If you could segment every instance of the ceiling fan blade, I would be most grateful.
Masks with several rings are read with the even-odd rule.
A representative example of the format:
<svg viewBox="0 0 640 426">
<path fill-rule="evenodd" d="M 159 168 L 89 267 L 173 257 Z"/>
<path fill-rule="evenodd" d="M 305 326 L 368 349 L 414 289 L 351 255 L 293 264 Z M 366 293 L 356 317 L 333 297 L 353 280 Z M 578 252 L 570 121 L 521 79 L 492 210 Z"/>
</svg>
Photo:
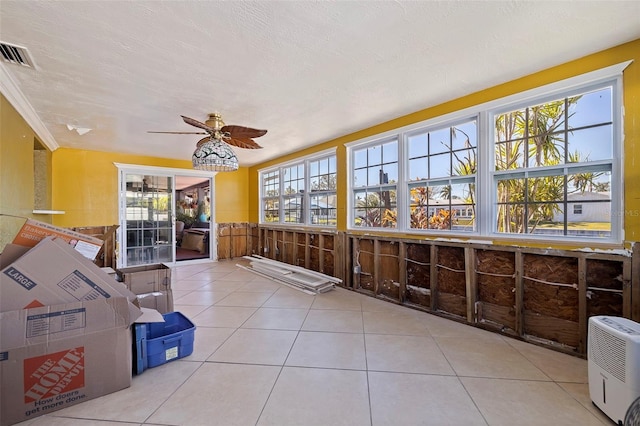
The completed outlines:
<svg viewBox="0 0 640 426">
<path fill-rule="evenodd" d="M 250 138 L 226 137 L 225 136 L 224 140 L 227 144 L 241 148 L 246 149 L 261 149 L 262 147 Z"/>
<path fill-rule="evenodd" d="M 191 125 L 202 129 L 208 131 L 206 132 L 211 133 L 215 132 L 215 129 L 197 120 L 184 116 L 180 116 L 183 118 L 184 122 Z"/>
<path fill-rule="evenodd" d="M 162 134 L 209 134 L 206 132 L 180 132 L 162 131 L 147 131 L 147 133 Z"/>
<path fill-rule="evenodd" d="M 233 138 L 238 138 L 243 139 L 260 137 L 266 134 L 268 130 L 262 130 L 250 128 L 242 126 L 232 125 L 226 125 L 221 128 L 222 133 L 227 133 Z"/>
</svg>

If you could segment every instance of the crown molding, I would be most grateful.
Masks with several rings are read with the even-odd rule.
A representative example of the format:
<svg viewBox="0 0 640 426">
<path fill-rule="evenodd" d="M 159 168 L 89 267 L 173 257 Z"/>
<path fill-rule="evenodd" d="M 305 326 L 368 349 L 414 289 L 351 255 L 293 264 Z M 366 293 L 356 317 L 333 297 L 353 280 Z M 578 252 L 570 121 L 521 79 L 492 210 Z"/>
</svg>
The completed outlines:
<svg viewBox="0 0 640 426">
<path fill-rule="evenodd" d="M 50 151 L 54 151 L 60 147 L 53 136 L 48 130 L 24 95 L 7 69 L 4 64 L 0 63 L 0 91 L 23 118 L 35 133 L 40 140 Z"/>
</svg>

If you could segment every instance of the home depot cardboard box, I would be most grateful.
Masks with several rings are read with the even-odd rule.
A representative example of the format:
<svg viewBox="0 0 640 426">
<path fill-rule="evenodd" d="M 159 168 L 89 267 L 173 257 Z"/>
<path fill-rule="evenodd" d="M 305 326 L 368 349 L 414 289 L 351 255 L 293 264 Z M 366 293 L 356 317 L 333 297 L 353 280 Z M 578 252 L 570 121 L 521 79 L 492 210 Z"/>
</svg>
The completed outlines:
<svg viewBox="0 0 640 426">
<path fill-rule="evenodd" d="M 5 426 L 42 415 L 129 387 L 131 383 L 132 354 L 130 325 L 135 319 L 131 317 L 130 302 L 125 296 L 111 297 L 0 313 L 0 425 Z"/>
<path fill-rule="evenodd" d="M 123 282 L 128 289 L 138 296 L 140 306 L 157 310 L 161 313 L 173 312 L 173 295 L 171 289 L 171 268 L 164 264 L 156 264 L 152 265 L 137 266 L 117 269 L 118 279 Z"/>
<path fill-rule="evenodd" d="M 60 238 L 48 237 L 0 271 L 0 312 L 80 301 L 85 301 L 122 296 L 129 300 L 132 310 L 131 315 L 140 315 L 136 296 L 123 285 L 115 280 Z"/>
<path fill-rule="evenodd" d="M 94 260 L 102 247 L 103 243 L 101 239 L 67 229 L 54 226 L 50 224 L 38 221 L 32 219 L 28 219 L 14 238 L 13 243 L 24 247 L 33 247 L 46 237 L 58 237 L 89 259 Z"/>
</svg>

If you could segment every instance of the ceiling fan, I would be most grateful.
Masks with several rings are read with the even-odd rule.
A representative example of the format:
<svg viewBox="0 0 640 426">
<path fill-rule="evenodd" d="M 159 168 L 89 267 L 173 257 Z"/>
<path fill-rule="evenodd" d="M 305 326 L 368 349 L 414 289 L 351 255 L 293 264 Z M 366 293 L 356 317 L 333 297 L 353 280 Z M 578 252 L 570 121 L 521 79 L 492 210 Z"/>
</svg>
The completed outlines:
<svg viewBox="0 0 640 426">
<path fill-rule="evenodd" d="M 225 125 L 219 113 L 210 113 L 208 118 L 204 123 L 189 117 L 181 116 L 185 123 L 206 130 L 203 132 L 178 132 L 156 131 L 150 131 L 147 133 L 178 134 L 207 134 L 208 136 L 198 141 L 198 147 L 210 139 L 220 140 L 230 145 L 246 149 L 258 149 L 263 148 L 252 139 L 267 134 L 267 130 L 262 130 L 236 125 Z"/>
</svg>

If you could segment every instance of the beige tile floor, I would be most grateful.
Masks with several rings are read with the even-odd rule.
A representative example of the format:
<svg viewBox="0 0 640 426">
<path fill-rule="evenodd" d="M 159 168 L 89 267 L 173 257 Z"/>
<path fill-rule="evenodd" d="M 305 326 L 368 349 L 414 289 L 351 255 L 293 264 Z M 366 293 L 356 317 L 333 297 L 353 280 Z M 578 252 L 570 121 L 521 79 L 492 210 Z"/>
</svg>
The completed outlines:
<svg viewBox="0 0 640 426">
<path fill-rule="evenodd" d="M 235 266 L 239 260 L 176 267 L 172 272 L 175 307 L 197 324 L 193 355 L 149 370 L 134 378 L 130 388 L 23 423 L 41 426 L 130 425 L 270 425 L 279 426 L 396 425 L 545 425 L 562 426 L 609 425 L 613 424 L 591 404 L 588 393 L 587 361 L 339 288 L 314 297 L 257 276 Z"/>
</svg>

